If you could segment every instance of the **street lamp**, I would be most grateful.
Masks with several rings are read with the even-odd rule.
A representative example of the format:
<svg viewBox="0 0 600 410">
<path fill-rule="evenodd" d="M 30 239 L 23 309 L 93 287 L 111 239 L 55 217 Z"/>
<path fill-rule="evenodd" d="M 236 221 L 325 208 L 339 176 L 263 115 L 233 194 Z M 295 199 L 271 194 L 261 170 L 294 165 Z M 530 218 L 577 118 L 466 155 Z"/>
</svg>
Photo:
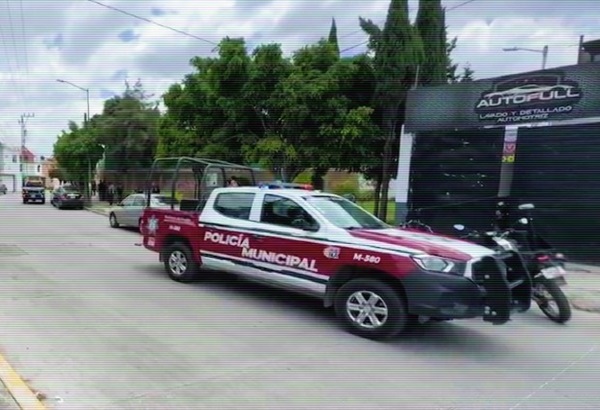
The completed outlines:
<svg viewBox="0 0 600 410">
<path fill-rule="evenodd" d="M 55 80 L 60 83 L 67 84 L 80 90 L 86 92 L 87 108 L 87 113 L 84 124 L 86 128 L 90 121 L 90 93 L 89 88 L 85 88 L 68 81 L 60 79 Z M 86 185 L 86 201 L 89 207 L 91 205 L 91 186 L 92 178 L 91 161 L 88 154 L 88 182 Z"/>
<path fill-rule="evenodd" d="M 548 47 L 547 45 L 540 49 L 533 49 L 521 47 L 502 48 L 504 49 L 502 50 L 506 52 L 517 51 L 526 51 L 538 53 L 541 53 L 543 57 L 542 64 L 542 69 L 546 68 L 548 53 Z"/>
</svg>

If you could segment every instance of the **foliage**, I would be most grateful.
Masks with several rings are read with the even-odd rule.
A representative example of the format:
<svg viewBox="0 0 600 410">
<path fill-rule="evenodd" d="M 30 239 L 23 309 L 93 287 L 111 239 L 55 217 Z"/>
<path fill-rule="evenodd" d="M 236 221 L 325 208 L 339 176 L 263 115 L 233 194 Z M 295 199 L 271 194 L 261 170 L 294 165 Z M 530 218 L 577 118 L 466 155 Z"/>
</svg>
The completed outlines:
<svg viewBox="0 0 600 410">
<path fill-rule="evenodd" d="M 424 46 L 427 57 L 423 62 L 420 67 L 419 77 L 421 85 L 439 85 L 448 83 L 448 68 L 451 64 L 448 51 L 447 50 L 448 46 L 445 23 L 445 14 L 440 0 L 420 0 L 416 22 L 416 26 Z M 453 47 L 457 44 L 453 43 Z"/>
<path fill-rule="evenodd" d="M 284 56 L 280 43 L 263 44 L 249 51 L 243 38 L 223 38 L 214 57 L 195 57 L 190 60 L 191 71 L 162 96 L 167 111 L 162 114 L 139 80 L 133 85 L 126 83 L 123 94 L 106 101 L 102 114 L 94 117 L 87 131 L 71 130 L 62 134 L 56 150 L 62 153 L 65 173 L 81 174 L 81 165 L 76 158 L 82 150 L 94 151 L 100 143 L 106 146 L 106 169 L 126 172 L 130 169 L 148 167 L 155 157 L 186 156 L 208 157 L 240 163 L 251 163 L 268 169 L 280 180 L 309 182 L 322 189 L 324 175 L 331 169 L 362 173 L 376 182 L 377 190 L 368 193 L 358 192 L 358 187 L 341 187 L 358 196 L 373 197 L 376 214 L 386 219 L 389 180 L 395 176 L 400 129 L 404 121 L 404 105 L 407 93 L 415 84 L 418 70 L 420 85 L 473 81 L 473 72 L 468 65 L 461 68 L 449 58 L 457 43 L 457 39 L 447 40 L 445 18 L 440 0 L 421 0 L 415 24 L 409 20 L 408 0 L 391 0 L 385 25 L 380 27 L 371 21 L 360 18 L 360 26 L 369 36 L 368 53 L 341 59 L 335 18 L 331 23 L 328 37 L 297 50 L 289 57 Z"/>
<path fill-rule="evenodd" d="M 161 124 L 159 135 L 158 156 L 168 156 L 185 150 L 190 154 L 209 156 L 236 162 L 250 162 L 271 170 L 282 180 L 291 181 L 304 170 L 314 167 L 316 177 L 331 168 L 361 167 L 357 158 L 373 145 L 369 139 L 376 133 L 371 117 L 373 111 L 369 106 L 372 86 L 362 93 L 356 90 L 367 83 L 362 77 L 371 69 L 362 58 L 340 60 L 337 46 L 326 39 L 297 50 L 290 59 L 284 57 L 279 44 L 260 45 L 248 56 L 243 39 L 226 39 L 220 43 L 218 59 L 192 59 L 196 72 L 186 77 L 181 85 L 174 85 L 163 97 L 168 110 Z"/>
<path fill-rule="evenodd" d="M 339 44 L 338 43 L 337 28 L 336 23 L 334 18 L 333 18 L 328 38 L 328 42 L 332 45 L 333 45 L 335 50 L 338 55 L 340 54 Z"/>
<path fill-rule="evenodd" d="M 462 82 L 470 82 L 475 81 L 474 75 L 474 71 L 471 68 L 470 64 L 467 63 L 463 68 L 463 72 L 461 76 L 459 81 Z"/>
<path fill-rule="evenodd" d="M 98 130 L 98 142 L 106 146 L 106 169 L 124 172 L 130 169 L 149 167 L 153 161 L 156 151 L 160 114 L 156 101 L 149 101 L 150 96 L 145 93 L 142 83 L 138 80 L 133 86 L 126 82 L 126 89 L 122 95 L 111 98 L 105 102 L 102 115 L 95 118 Z"/>
<path fill-rule="evenodd" d="M 292 182 L 302 184 L 311 184 L 312 182 L 313 175 L 313 171 L 312 169 L 308 169 L 299 174 Z"/>
<path fill-rule="evenodd" d="M 381 185 L 380 198 L 387 198 L 389 185 L 393 172 L 394 159 L 398 150 L 400 125 L 404 122 L 402 109 L 408 91 L 413 85 L 417 69 L 424 61 L 423 43 L 416 27 L 412 25 L 409 19 L 408 0 L 391 0 L 386 21 L 383 29 L 379 28 L 376 24 L 369 20 L 360 19 L 361 27 L 369 36 L 369 47 L 374 53 L 373 62 L 376 80 L 376 86 L 373 103 L 380 112 L 380 124 L 384 138 L 380 179 Z M 385 219 L 387 212 L 387 202 L 383 200 L 377 214 L 380 218 Z"/>
<path fill-rule="evenodd" d="M 336 194 L 341 196 L 351 194 L 355 196 L 358 196 L 360 192 L 359 189 L 358 182 L 356 178 L 350 178 L 344 180 L 338 184 L 331 187 L 331 191 Z"/>
<path fill-rule="evenodd" d="M 68 131 L 63 131 L 54 144 L 54 155 L 61 171 L 60 176 L 60 180 L 87 181 L 89 169 L 94 167 L 103 154 L 103 148 L 98 142 L 97 129 L 91 127 L 81 128 L 74 122 L 69 123 Z"/>
</svg>

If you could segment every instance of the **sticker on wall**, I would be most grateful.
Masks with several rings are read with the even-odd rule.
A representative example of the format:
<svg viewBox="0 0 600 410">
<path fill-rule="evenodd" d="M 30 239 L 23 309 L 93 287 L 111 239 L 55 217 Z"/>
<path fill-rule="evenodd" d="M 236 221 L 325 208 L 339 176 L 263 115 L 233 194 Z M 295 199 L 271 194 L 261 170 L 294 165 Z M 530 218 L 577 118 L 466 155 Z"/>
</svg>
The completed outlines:
<svg viewBox="0 0 600 410">
<path fill-rule="evenodd" d="M 516 150 L 516 143 L 506 143 L 505 141 L 503 152 L 504 155 L 511 155 L 515 154 Z"/>
</svg>

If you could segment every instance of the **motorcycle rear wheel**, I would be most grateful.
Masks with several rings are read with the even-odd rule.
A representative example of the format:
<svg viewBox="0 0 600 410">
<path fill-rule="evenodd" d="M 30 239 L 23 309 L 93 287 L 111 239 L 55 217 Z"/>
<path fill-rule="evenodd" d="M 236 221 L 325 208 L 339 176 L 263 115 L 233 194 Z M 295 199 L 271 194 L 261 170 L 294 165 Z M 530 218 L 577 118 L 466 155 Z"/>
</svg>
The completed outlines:
<svg viewBox="0 0 600 410">
<path fill-rule="evenodd" d="M 554 281 L 546 279 L 542 279 L 535 282 L 536 301 L 544 314 L 551 320 L 557 323 L 565 323 L 570 320 L 572 314 L 570 304 L 566 296 L 558 284 Z"/>
</svg>

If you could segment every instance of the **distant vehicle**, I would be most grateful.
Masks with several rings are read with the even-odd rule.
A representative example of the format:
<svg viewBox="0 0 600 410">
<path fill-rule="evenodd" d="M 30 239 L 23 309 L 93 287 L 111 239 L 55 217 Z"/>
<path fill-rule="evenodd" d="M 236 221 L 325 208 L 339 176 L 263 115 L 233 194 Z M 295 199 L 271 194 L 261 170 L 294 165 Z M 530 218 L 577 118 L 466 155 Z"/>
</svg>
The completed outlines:
<svg viewBox="0 0 600 410">
<path fill-rule="evenodd" d="M 292 183 L 277 181 L 269 181 L 265 182 L 259 182 L 259 187 L 263 188 L 274 189 L 295 189 L 310 190 L 314 190 L 314 187 L 310 184 Z"/>
<path fill-rule="evenodd" d="M 41 204 L 45 204 L 45 177 L 35 176 L 23 177 L 22 200 L 24 205 L 30 202 L 41 202 Z"/>
<path fill-rule="evenodd" d="M 118 228 L 121 226 L 139 227 L 143 211 L 146 206 L 146 195 L 142 193 L 136 193 L 128 196 L 109 211 L 109 223 L 112 228 Z M 150 201 L 150 206 L 153 208 L 170 208 L 171 204 L 178 205 L 178 201 L 168 196 L 157 194 L 151 194 Z"/>
<path fill-rule="evenodd" d="M 567 85 L 562 85 L 542 86 L 534 84 L 528 84 L 518 87 L 512 88 L 507 90 L 494 92 L 490 93 L 485 96 L 487 98 L 497 97 L 518 95 L 536 93 L 534 92 L 540 93 L 559 89 L 568 90 L 574 87 Z"/>
<path fill-rule="evenodd" d="M 7 193 L 7 187 L 4 183 L 0 184 L 0 194 L 6 195 Z"/>
<path fill-rule="evenodd" d="M 53 191 L 51 200 L 51 204 L 55 207 L 59 209 L 71 208 L 72 209 L 84 209 L 84 201 L 81 193 L 78 188 L 71 185 L 63 185 Z"/>
</svg>

